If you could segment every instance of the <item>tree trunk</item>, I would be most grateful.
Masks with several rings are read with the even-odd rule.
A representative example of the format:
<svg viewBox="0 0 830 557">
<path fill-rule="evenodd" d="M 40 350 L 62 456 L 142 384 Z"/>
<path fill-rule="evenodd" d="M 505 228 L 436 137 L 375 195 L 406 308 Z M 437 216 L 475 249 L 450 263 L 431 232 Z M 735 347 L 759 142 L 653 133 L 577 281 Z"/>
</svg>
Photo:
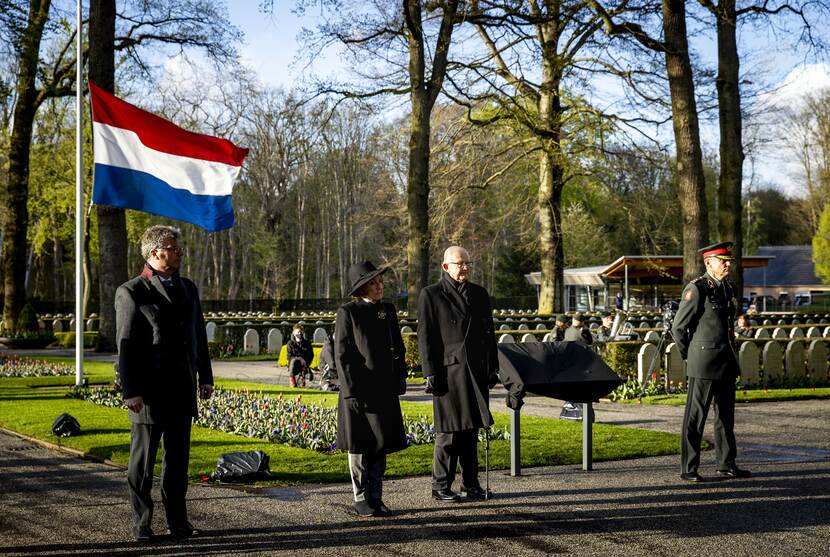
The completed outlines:
<svg viewBox="0 0 830 557">
<path fill-rule="evenodd" d="M 537 203 L 540 230 L 539 241 L 541 272 L 538 313 L 542 315 L 550 315 L 564 309 L 564 252 L 560 210 L 562 193 L 564 186 L 564 172 L 561 148 L 561 120 L 563 111 L 560 95 L 561 71 L 557 53 L 558 34 L 556 23 L 542 24 L 542 82 L 538 101 L 540 126 L 548 132 L 549 136 L 542 139 L 543 148 L 540 157 L 540 179 Z"/>
<path fill-rule="evenodd" d="M 99 331 L 97 349 L 103 351 L 113 351 L 117 349 L 115 345 L 115 312 L 113 303 L 116 289 L 128 279 L 127 260 L 127 248 L 126 217 L 124 209 L 102 206 L 96 206 L 98 221 L 98 235 L 100 250 L 99 277 Z M 90 4 L 89 49 L 89 79 L 104 90 L 114 94 L 114 42 L 115 20 L 115 0 L 92 0 Z"/>
<path fill-rule="evenodd" d="M 9 146 L 7 188 L 4 197 L 4 226 L 3 245 L 4 297 L 3 320 L 7 327 L 14 329 L 19 314 L 26 301 L 25 284 L 28 222 L 29 218 L 27 203 L 28 199 L 30 151 L 34 119 L 37 108 L 37 69 L 41 42 L 50 7 L 50 0 L 31 0 L 29 4 L 29 11 L 27 25 L 22 38 L 18 66 L 16 90 L 17 101 L 14 108 L 14 120 Z"/>
<path fill-rule="evenodd" d="M 676 169 L 680 195 L 680 201 L 683 224 L 683 242 L 684 282 L 689 282 L 703 273 L 703 261 L 697 251 L 708 242 L 709 236 L 705 187 L 693 77 L 688 48 L 684 0 L 663 0 L 663 27 L 667 50 L 665 56 L 671 96 L 673 125 L 676 145 Z"/>
<path fill-rule="evenodd" d="M 411 92 L 411 105 L 407 205 L 409 220 L 409 233 L 407 247 L 408 271 L 407 275 L 408 311 L 413 317 L 416 313 L 418 297 L 422 288 L 429 283 L 429 263 L 430 243 L 429 220 L 429 190 L 430 122 L 431 112 L 444 80 L 454 20 L 458 4 L 458 0 L 451 0 L 442 5 L 442 22 L 434 52 L 433 62 L 429 79 L 426 75 L 425 48 L 422 21 L 421 0 L 404 0 L 404 16 L 408 31 L 409 62 L 408 69 Z"/>
<path fill-rule="evenodd" d="M 742 293 L 742 257 L 743 253 L 742 230 L 742 168 L 744 157 L 742 146 L 742 121 L 739 85 L 739 58 L 736 41 L 736 17 L 735 0 L 721 0 L 718 7 L 717 20 L 718 55 L 718 67 L 717 86 L 719 109 L 720 143 L 720 177 L 718 191 L 718 223 L 720 240 L 734 242 L 733 252 L 735 257 L 732 269 L 732 275 L 739 298 Z"/>
</svg>

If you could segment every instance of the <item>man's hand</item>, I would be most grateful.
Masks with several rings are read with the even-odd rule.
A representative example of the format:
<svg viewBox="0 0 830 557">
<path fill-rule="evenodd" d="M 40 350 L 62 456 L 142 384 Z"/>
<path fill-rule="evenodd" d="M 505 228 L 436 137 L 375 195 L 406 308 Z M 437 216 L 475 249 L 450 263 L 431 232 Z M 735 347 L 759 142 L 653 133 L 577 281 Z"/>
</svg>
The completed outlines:
<svg viewBox="0 0 830 557">
<path fill-rule="evenodd" d="M 125 400 L 125 403 L 129 410 L 137 413 L 141 411 L 144 407 L 143 396 L 135 396 L 137 397 L 132 397 Z"/>
<path fill-rule="evenodd" d="M 204 384 L 199 386 L 199 395 L 201 399 L 209 399 L 212 395 L 214 391 L 214 386 L 211 384 Z"/>
</svg>

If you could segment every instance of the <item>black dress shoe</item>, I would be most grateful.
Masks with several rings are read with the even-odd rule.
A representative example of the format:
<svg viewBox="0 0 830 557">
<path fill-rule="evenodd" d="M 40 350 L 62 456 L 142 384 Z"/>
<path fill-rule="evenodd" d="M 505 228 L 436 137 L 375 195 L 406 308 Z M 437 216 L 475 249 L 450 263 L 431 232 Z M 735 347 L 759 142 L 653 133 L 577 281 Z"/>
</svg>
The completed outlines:
<svg viewBox="0 0 830 557">
<path fill-rule="evenodd" d="M 460 498 L 458 495 L 448 488 L 444 488 L 439 490 L 432 490 L 432 496 L 436 501 L 445 502 L 459 502 Z"/>
<path fill-rule="evenodd" d="M 382 500 L 374 500 L 370 503 L 374 510 L 373 516 L 380 517 L 388 517 L 393 514 L 391 510 L 385 504 Z"/>
<path fill-rule="evenodd" d="M 354 507 L 356 512 L 359 517 L 370 517 L 375 515 L 376 509 L 373 508 L 367 500 L 362 500 L 354 502 Z"/>
<path fill-rule="evenodd" d="M 169 526 L 168 531 L 171 537 L 178 540 L 191 538 L 200 536 L 204 532 L 194 527 L 191 523 L 187 522 L 185 524 L 174 526 Z"/>
<path fill-rule="evenodd" d="M 138 542 L 146 543 L 155 541 L 155 537 L 150 527 L 139 527 L 134 530 L 135 540 Z"/>
<path fill-rule="evenodd" d="M 479 486 L 475 487 L 469 488 L 461 488 L 461 496 L 470 499 L 482 500 L 492 498 L 492 492 L 487 493 L 486 491 Z"/>
<path fill-rule="evenodd" d="M 680 475 L 681 479 L 689 482 L 698 483 L 703 482 L 705 479 L 696 472 L 687 472 Z"/>
<path fill-rule="evenodd" d="M 747 478 L 751 477 L 751 472 L 745 469 L 741 469 L 737 467 L 727 468 L 729 469 L 719 470 L 715 471 L 718 475 L 726 478 Z"/>
</svg>

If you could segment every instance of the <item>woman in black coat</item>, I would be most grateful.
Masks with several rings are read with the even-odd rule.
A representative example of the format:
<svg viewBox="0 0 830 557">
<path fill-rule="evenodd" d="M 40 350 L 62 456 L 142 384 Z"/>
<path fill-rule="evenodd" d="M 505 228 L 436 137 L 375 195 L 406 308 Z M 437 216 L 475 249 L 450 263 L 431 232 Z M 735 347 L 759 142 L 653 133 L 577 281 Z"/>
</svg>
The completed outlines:
<svg viewBox="0 0 830 557">
<path fill-rule="evenodd" d="M 296 324 L 293 328 L 291 337 L 287 345 L 287 355 L 289 359 L 289 385 L 292 387 L 304 387 L 306 382 L 306 378 L 311 375 L 310 366 L 313 360 L 313 351 L 312 344 L 305 335 L 305 328 L 300 324 Z"/>
<path fill-rule="evenodd" d="M 338 448 L 348 451 L 350 473 L 352 479 L 356 512 L 361 516 L 388 516 L 391 512 L 382 500 L 382 481 L 386 466 L 386 455 L 406 448 L 407 442 L 398 396 L 405 392 L 406 384 L 405 352 L 394 306 L 381 301 L 383 294 L 383 274 L 388 268 L 377 269 L 372 263 L 365 261 L 351 266 L 348 273 L 352 284 L 351 293 L 354 300 L 343 305 L 338 311 L 336 320 L 335 355 L 340 384 L 337 443 Z"/>
</svg>

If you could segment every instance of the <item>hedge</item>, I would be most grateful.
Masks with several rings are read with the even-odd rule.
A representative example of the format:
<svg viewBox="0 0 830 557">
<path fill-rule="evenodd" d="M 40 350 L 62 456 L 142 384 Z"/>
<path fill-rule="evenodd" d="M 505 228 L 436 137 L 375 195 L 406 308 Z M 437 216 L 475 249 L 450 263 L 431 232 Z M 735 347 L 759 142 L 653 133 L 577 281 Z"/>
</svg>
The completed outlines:
<svg viewBox="0 0 830 557">
<path fill-rule="evenodd" d="M 56 338 L 55 343 L 64 348 L 75 348 L 75 332 L 57 332 L 53 334 Z M 84 339 L 83 344 L 85 349 L 91 349 L 95 347 L 97 343 L 98 335 L 98 331 L 86 331 L 83 333 Z"/>
</svg>

